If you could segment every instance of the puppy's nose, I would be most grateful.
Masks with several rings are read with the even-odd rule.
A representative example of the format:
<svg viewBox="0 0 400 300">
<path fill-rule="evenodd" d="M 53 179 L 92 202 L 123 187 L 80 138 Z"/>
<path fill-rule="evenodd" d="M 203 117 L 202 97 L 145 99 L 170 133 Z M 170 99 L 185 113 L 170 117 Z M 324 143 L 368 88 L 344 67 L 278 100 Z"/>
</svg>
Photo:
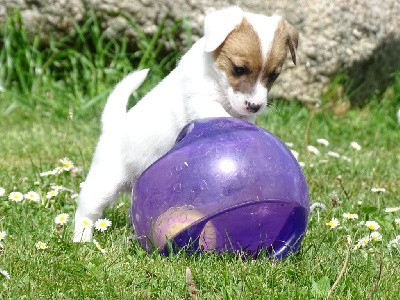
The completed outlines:
<svg viewBox="0 0 400 300">
<path fill-rule="evenodd" d="M 246 108 L 249 112 L 254 113 L 258 112 L 260 110 L 261 106 L 262 105 L 251 103 L 250 103 L 246 101 Z"/>
</svg>

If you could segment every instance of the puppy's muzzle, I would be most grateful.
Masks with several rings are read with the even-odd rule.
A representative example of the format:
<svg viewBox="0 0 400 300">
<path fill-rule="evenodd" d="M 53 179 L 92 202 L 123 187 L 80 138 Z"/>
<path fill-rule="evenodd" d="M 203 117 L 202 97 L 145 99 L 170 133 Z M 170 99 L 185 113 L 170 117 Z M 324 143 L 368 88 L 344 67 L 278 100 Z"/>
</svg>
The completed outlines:
<svg viewBox="0 0 400 300">
<path fill-rule="evenodd" d="M 246 101 L 245 103 L 246 105 L 246 110 L 250 112 L 251 113 L 257 113 L 260 109 L 262 105 L 251 103 Z"/>
</svg>

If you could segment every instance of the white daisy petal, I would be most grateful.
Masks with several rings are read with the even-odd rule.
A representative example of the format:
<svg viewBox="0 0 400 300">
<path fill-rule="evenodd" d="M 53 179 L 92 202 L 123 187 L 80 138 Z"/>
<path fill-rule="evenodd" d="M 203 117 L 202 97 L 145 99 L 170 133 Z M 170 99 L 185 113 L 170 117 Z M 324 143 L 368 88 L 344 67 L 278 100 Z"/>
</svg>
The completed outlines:
<svg viewBox="0 0 400 300">
<path fill-rule="evenodd" d="M 357 151 L 360 151 L 361 150 L 361 146 L 356 142 L 354 141 L 350 143 L 351 148 Z"/>
<path fill-rule="evenodd" d="M 22 193 L 18 192 L 11 192 L 8 197 L 8 198 L 10 201 L 19 202 L 23 200 L 24 199 L 24 195 Z"/>
<path fill-rule="evenodd" d="M 317 138 L 317 143 L 318 143 L 327 147 L 328 145 L 329 147 L 329 141 L 325 139 L 321 138 L 319 138 L 318 140 Z"/>
<path fill-rule="evenodd" d="M 95 229 L 99 231 L 103 231 L 102 232 L 108 229 L 109 225 L 110 227 L 112 223 L 110 220 L 106 219 L 98 219 L 95 223 Z"/>
<path fill-rule="evenodd" d="M 320 155 L 320 152 L 315 146 L 309 145 L 308 144 L 307 149 L 310 153 L 312 153 L 316 155 Z"/>
<path fill-rule="evenodd" d="M 0 274 L 1 274 L 8 280 L 12 279 L 11 278 L 10 274 L 5 270 L 0 269 Z"/>
<path fill-rule="evenodd" d="M 58 225 L 65 225 L 67 222 L 69 218 L 69 215 L 67 213 L 63 213 L 58 215 L 55 217 L 55 223 Z"/>
</svg>

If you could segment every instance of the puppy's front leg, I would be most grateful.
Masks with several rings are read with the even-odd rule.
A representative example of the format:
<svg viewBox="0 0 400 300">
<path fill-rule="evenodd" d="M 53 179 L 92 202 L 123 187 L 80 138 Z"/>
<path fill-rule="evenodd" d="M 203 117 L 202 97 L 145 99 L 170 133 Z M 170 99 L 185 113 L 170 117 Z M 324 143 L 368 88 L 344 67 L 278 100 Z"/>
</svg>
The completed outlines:
<svg viewBox="0 0 400 300">
<path fill-rule="evenodd" d="M 221 104 L 215 101 L 211 101 L 202 99 L 193 99 L 191 107 L 192 109 L 192 120 L 197 119 L 207 118 L 218 117 L 231 117 L 231 115 L 225 110 Z"/>
<path fill-rule="evenodd" d="M 89 175 L 82 188 L 82 190 L 78 200 L 78 206 L 75 215 L 75 225 L 73 242 L 86 242 L 91 240 L 93 233 L 93 226 L 86 227 L 84 223 L 85 218 L 91 220 L 93 223 L 101 217 L 105 208 L 116 200 L 121 188 L 119 182 L 112 177 L 116 175 L 113 175 L 102 169 L 103 174 L 94 176 L 93 173 Z"/>
<path fill-rule="evenodd" d="M 86 242 L 91 240 L 93 233 L 93 227 L 84 225 L 85 219 L 90 219 L 93 223 L 101 217 L 105 207 L 114 202 L 118 195 L 120 190 L 117 182 L 114 181 L 111 183 L 99 185 L 94 178 L 89 176 L 83 187 L 78 200 L 78 206 L 75 215 L 75 225 L 73 242 Z M 97 180 L 98 176 L 96 176 Z"/>
<path fill-rule="evenodd" d="M 88 176 L 82 186 L 78 201 L 78 204 L 75 216 L 74 242 L 86 242 L 91 240 L 93 233 L 93 228 L 84 225 L 84 220 L 88 219 L 94 222 L 100 218 L 105 208 L 116 200 L 123 186 L 126 181 L 124 168 L 120 159 L 121 155 L 118 147 L 118 143 L 116 139 L 112 140 L 108 139 L 103 136 L 97 148 Z"/>
<path fill-rule="evenodd" d="M 255 115 L 244 116 L 240 116 L 236 114 L 232 111 L 231 113 L 227 112 L 223 106 L 219 102 L 215 101 L 206 101 L 198 99 L 198 101 L 193 101 L 192 107 L 194 112 L 195 112 L 192 116 L 192 120 L 197 119 L 205 118 L 220 117 L 233 117 L 249 121 L 250 122 L 255 123 L 256 117 Z"/>
</svg>

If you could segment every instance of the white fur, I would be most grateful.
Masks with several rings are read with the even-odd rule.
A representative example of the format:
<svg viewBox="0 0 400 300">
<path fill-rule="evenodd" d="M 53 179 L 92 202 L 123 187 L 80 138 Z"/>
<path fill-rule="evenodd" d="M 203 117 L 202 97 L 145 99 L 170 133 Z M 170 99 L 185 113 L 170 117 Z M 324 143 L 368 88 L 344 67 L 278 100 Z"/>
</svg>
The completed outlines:
<svg viewBox="0 0 400 300">
<path fill-rule="evenodd" d="M 261 39 L 262 44 L 261 47 L 262 53 L 262 57 L 266 58 L 267 54 L 271 47 L 276 28 L 277 28 L 279 21 L 281 21 L 282 17 L 277 15 L 270 16 L 270 17 L 262 15 L 251 13 L 245 12 L 245 16 L 259 36 L 264 38 Z"/>
<path fill-rule="evenodd" d="M 234 28 L 240 24 L 244 16 L 244 12 L 238 7 L 234 6 L 235 7 L 231 7 L 213 12 L 207 15 L 204 26 L 204 35 L 206 38 L 206 42 L 204 50 L 207 52 L 211 52 L 217 49 L 223 42 L 228 35 Z"/>
<path fill-rule="evenodd" d="M 211 117 L 226 117 L 231 116 L 254 121 L 256 116 L 246 111 L 243 101 L 253 97 L 252 101 L 264 103 L 266 98 L 266 88 L 257 86 L 253 95 L 235 95 L 214 66 L 212 51 L 219 46 L 242 20 L 244 14 L 238 7 L 214 12 L 205 18 L 205 37 L 201 38 L 182 58 L 177 67 L 159 84 L 130 110 L 126 113 L 126 107 L 129 96 L 142 82 L 148 74 L 146 70 L 131 73 L 119 83 L 109 97 L 102 116 L 102 133 L 97 146 L 89 173 L 79 196 L 75 220 L 74 241 L 89 241 L 92 236 L 92 229 L 85 229 L 81 224 L 82 218 L 88 218 L 94 221 L 100 218 L 106 206 L 114 202 L 121 191 L 129 190 L 136 179 L 146 168 L 170 149 L 183 126 L 195 119 Z M 266 38 L 259 36 L 266 48 L 272 41 L 274 28 L 265 24 L 270 32 Z M 257 15 L 246 15 L 250 21 L 254 19 L 256 31 L 261 25 Z M 222 29 L 218 24 L 224 24 Z"/>
</svg>

